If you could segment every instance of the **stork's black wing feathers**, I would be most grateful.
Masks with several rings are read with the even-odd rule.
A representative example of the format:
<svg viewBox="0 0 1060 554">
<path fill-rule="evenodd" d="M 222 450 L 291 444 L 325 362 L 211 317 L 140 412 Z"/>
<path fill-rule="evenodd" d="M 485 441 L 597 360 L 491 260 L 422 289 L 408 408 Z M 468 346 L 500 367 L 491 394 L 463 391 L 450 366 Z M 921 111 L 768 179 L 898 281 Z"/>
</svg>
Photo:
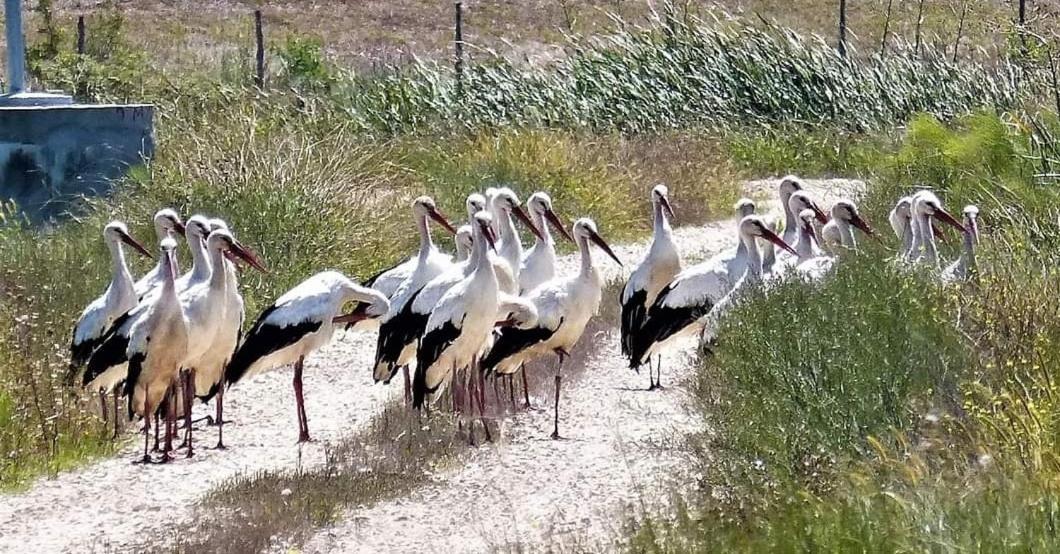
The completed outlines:
<svg viewBox="0 0 1060 554">
<path fill-rule="evenodd" d="M 625 302 L 621 303 L 621 325 L 620 329 L 621 345 L 622 354 L 629 355 L 631 351 L 632 339 L 633 334 L 639 330 L 644 321 L 647 311 L 645 307 L 645 302 L 647 295 L 647 291 L 642 289 L 635 292 Z"/>
<path fill-rule="evenodd" d="M 499 336 L 495 337 L 494 344 L 482 361 L 482 371 L 492 372 L 500 362 L 536 344 L 548 340 L 557 330 L 543 327 L 534 327 L 527 329 L 521 329 L 513 327 L 505 327 L 500 330 Z"/>
<path fill-rule="evenodd" d="M 246 373 L 254 362 L 261 358 L 294 344 L 308 334 L 316 331 L 322 326 L 323 322 L 306 320 L 292 325 L 280 326 L 267 322 L 268 317 L 278 308 L 273 304 L 261 314 L 247 335 L 244 341 L 235 352 L 225 370 L 224 380 L 228 387 L 239 381 Z"/>
<path fill-rule="evenodd" d="M 130 336 L 118 332 L 129 320 L 133 314 L 133 309 L 117 318 L 101 339 L 101 343 L 94 350 L 88 360 L 88 367 L 82 378 L 82 386 L 86 386 L 94 379 L 112 367 L 128 361 L 126 352 L 129 344 Z"/>
<path fill-rule="evenodd" d="M 132 419 L 134 415 L 133 394 L 137 380 L 142 371 L 143 363 L 146 358 L 146 353 L 142 352 L 138 352 L 128 360 L 129 366 L 128 374 L 124 382 L 122 387 L 124 394 L 127 398 L 127 408 L 128 418 Z M 152 414 L 144 414 L 144 417 L 148 417 Z"/>
<path fill-rule="evenodd" d="M 375 363 L 375 367 L 382 363 L 388 365 L 391 377 L 397 369 L 397 362 L 403 349 L 408 345 L 414 343 L 423 333 L 429 318 L 429 314 L 418 314 L 412 311 L 412 306 L 419 294 L 424 289 L 421 288 L 410 297 L 399 313 L 389 320 L 381 324 L 378 336 Z"/>
<path fill-rule="evenodd" d="M 461 330 L 451 321 L 447 321 L 445 324 L 426 333 L 420 341 L 417 351 L 417 366 L 413 384 L 413 405 L 416 409 L 421 407 L 427 394 L 432 393 L 434 389 L 429 389 L 426 384 L 426 372 L 439 358 L 444 350 L 452 344 L 460 336 Z"/>
<path fill-rule="evenodd" d="M 71 339 L 70 352 L 70 362 L 66 378 L 67 384 L 73 384 L 77 371 L 85 365 L 96 348 L 102 344 L 105 335 L 102 336 L 94 337 L 79 343 Z M 74 331 L 76 334 L 76 327 Z"/>
<path fill-rule="evenodd" d="M 644 357 L 652 345 L 665 340 L 677 333 L 707 314 L 715 304 L 708 299 L 705 303 L 687 306 L 673 307 L 662 306 L 664 301 L 673 289 L 673 283 L 661 291 L 652 306 L 648 311 L 643 323 L 638 331 L 632 334 L 629 353 L 630 367 L 635 369 L 645 362 Z"/>
</svg>

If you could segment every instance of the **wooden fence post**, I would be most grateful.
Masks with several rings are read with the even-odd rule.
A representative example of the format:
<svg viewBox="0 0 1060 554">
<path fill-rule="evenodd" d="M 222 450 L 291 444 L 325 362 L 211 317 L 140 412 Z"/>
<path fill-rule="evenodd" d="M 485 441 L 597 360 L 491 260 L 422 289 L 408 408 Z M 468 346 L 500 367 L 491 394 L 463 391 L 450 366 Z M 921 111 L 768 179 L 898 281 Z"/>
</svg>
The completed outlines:
<svg viewBox="0 0 1060 554">
<path fill-rule="evenodd" d="M 462 2 L 455 2 L 455 38 L 454 42 L 455 50 L 455 57 L 454 64 L 457 96 L 462 96 L 463 92 L 463 68 L 464 64 L 463 57 L 463 50 L 464 44 L 462 34 Z"/>
<path fill-rule="evenodd" d="M 265 67 L 264 44 L 262 17 L 261 9 L 254 11 L 255 21 L 256 55 L 256 68 L 255 83 L 258 88 L 263 88 L 265 80 Z"/>
<path fill-rule="evenodd" d="M 889 29 L 892 13 L 893 0 L 888 0 L 886 11 L 885 19 L 881 41 L 880 52 L 881 57 L 885 55 L 889 33 Z"/>
<path fill-rule="evenodd" d="M 839 7 L 839 36 L 837 48 L 838 52 L 841 57 L 846 57 L 846 29 L 847 25 L 846 10 L 847 3 L 846 0 L 840 0 Z"/>
<path fill-rule="evenodd" d="M 1025 28 L 1026 20 L 1026 0 L 1019 0 L 1018 7 L 1018 31 L 1021 43 L 1021 54 L 1026 56 L 1027 50 L 1027 44 Z"/>
<path fill-rule="evenodd" d="M 918 57 L 921 43 L 921 30 L 923 22 L 923 16 L 924 0 L 919 0 L 918 5 L 918 11 L 915 32 L 915 40 L 914 55 Z"/>
<path fill-rule="evenodd" d="M 83 15 L 79 15 L 77 22 L 77 53 L 82 56 L 85 52 L 85 23 Z"/>
</svg>

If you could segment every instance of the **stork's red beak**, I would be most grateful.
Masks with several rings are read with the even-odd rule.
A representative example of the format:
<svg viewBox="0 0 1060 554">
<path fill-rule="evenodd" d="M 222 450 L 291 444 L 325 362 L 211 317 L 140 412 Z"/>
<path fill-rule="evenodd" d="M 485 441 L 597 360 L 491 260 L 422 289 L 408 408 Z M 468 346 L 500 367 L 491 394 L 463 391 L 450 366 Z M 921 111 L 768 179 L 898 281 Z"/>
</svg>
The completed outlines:
<svg viewBox="0 0 1060 554">
<path fill-rule="evenodd" d="M 829 220 L 828 216 L 824 213 L 816 203 L 811 202 L 811 208 L 813 211 L 817 220 L 823 224 L 827 223 Z"/>
<path fill-rule="evenodd" d="M 231 252 L 259 271 L 268 275 L 269 271 L 265 267 L 256 254 L 239 243 L 234 240 L 231 246 Z"/>
<path fill-rule="evenodd" d="M 882 241 L 872 228 L 869 225 L 859 214 L 855 213 L 851 220 L 851 224 L 862 231 L 867 235 L 872 237 L 882 244 Z"/>
<path fill-rule="evenodd" d="M 119 231 L 119 235 L 122 242 L 126 244 L 144 256 L 150 259 L 154 259 L 151 254 L 142 244 L 137 241 L 130 235 L 124 232 Z"/>
<path fill-rule="evenodd" d="M 597 232 L 589 230 L 589 238 L 608 255 L 621 267 L 623 264 L 611 248 Z"/>
<path fill-rule="evenodd" d="M 333 324 L 352 324 L 369 318 L 366 311 L 356 310 L 354 312 L 337 316 L 333 318 Z"/>
<path fill-rule="evenodd" d="M 574 242 L 573 238 L 555 212 L 551 208 L 547 208 L 544 214 L 549 224 L 551 224 L 554 228 L 570 241 Z"/>
<path fill-rule="evenodd" d="M 762 229 L 762 237 L 770 242 L 796 256 L 797 252 L 773 231 L 763 226 Z"/>
<path fill-rule="evenodd" d="M 962 233 L 966 232 L 966 230 L 962 224 L 950 214 L 943 209 L 939 208 L 940 209 L 935 210 L 935 216 L 957 229 Z"/>
<path fill-rule="evenodd" d="M 512 213 L 518 217 L 531 231 L 537 238 L 542 239 L 544 238 L 542 233 L 536 226 L 522 208 L 521 206 L 512 206 Z"/>
<path fill-rule="evenodd" d="M 670 219 L 672 220 L 676 217 L 673 209 L 669 201 L 667 196 L 661 194 L 660 201 L 665 211 Z"/>
<path fill-rule="evenodd" d="M 182 222 L 174 220 L 173 223 L 174 230 L 178 232 L 182 236 L 186 236 L 186 226 Z"/>
<path fill-rule="evenodd" d="M 480 224 L 480 228 L 484 237 L 485 237 L 488 244 L 489 248 L 495 252 L 497 251 L 496 244 L 496 237 L 493 230 L 491 226 L 483 222 Z"/>
<path fill-rule="evenodd" d="M 437 209 L 437 208 L 433 208 L 427 212 L 429 217 L 430 217 L 449 232 L 451 235 L 456 235 L 457 231 L 443 214 Z"/>
</svg>

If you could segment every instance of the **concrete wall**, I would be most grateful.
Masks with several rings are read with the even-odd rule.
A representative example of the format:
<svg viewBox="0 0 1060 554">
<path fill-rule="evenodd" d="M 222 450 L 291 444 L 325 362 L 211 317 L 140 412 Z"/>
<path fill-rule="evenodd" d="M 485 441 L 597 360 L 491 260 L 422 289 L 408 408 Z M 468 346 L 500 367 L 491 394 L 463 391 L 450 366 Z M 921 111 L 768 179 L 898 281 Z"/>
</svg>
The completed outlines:
<svg viewBox="0 0 1060 554">
<path fill-rule="evenodd" d="M 0 107 L 0 200 L 14 200 L 31 219 L 37 222 L 59 217 L 64 213 L 72 199 L 108 193 L 114 179 L 120 178 L 130 167 L 141 163 L 154 153 L 153 105 L 70 105 L 36 107 Z"/>
</svg>

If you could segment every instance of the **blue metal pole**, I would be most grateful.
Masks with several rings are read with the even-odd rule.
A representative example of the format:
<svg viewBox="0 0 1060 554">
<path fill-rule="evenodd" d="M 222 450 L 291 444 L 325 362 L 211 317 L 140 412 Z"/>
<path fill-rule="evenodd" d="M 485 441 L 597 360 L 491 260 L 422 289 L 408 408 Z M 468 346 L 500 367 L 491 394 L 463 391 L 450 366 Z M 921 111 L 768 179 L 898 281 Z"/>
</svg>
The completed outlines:
<svg viewBox="0 0 1060 554">
<path fill-rule="evenodd" d="M 21 0 L 5 0 L 5 25 L 7 48 L 7 60 L 8 94 L 18 93 L 24 91 L 25 53 L 24 37 L 22 31 L 22 11 Z"/>
</svg>

